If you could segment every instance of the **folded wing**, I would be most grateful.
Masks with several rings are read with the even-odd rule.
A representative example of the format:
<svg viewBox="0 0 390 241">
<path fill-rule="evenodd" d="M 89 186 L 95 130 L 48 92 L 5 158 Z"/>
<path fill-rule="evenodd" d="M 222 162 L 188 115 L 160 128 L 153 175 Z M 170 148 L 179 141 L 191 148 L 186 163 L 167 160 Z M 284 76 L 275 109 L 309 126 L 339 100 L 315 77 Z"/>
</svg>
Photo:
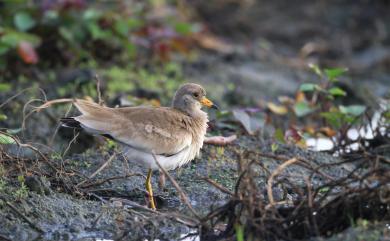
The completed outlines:
<svg viewBox="0 0 390 241">
<path fill-rule="evenodd" d="M 83 115 L 74 117 L 86 131 L 95 134 L 106 135 L 124 144 L 144 151 L 162 155 L 173 155 L 190 146 L 192 141 L 192 136 L 185 126 L 187 116 L 174 109 L 161 107 L 157 108 L 149 107 L 108 108 L 89 101 L 81 100 L 76 100 L 75 105 Z"/>
</svg>

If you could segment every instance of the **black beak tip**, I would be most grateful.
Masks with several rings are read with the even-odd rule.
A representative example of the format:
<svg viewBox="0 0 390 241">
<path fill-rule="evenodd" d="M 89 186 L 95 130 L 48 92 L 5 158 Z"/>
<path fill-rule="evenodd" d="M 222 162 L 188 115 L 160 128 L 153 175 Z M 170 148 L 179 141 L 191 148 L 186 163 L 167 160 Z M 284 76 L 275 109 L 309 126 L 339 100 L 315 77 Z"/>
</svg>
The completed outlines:
<svg viewBox="0 0 390 241">
<path fill-rule="evenodd" d="M 212 104 L 211 108 L 214 109 L 219 110 L 220 109 L 217 105 L 213 104 Z"/>
</svg>

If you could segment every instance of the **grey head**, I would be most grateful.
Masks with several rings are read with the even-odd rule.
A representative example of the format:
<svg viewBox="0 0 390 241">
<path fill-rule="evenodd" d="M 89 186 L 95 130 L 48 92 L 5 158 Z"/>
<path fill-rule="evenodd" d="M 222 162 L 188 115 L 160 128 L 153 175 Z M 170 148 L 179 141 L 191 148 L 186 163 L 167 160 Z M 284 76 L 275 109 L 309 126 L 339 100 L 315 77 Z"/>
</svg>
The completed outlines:
<svg viewBox="0 0 390 241">
<path fill-rule="evenodd" d="M 193 117 L 195 117 L 202 113 L 201 107 L 204 106 L 211 108 L 218 108 L 210 100 L 206 98 L 206 92 L 203 87 L 197 84 L 191 83 L 181 85 L 176 92 L 172 103 L 172 107 L 185 113 Z"/>
</svg>

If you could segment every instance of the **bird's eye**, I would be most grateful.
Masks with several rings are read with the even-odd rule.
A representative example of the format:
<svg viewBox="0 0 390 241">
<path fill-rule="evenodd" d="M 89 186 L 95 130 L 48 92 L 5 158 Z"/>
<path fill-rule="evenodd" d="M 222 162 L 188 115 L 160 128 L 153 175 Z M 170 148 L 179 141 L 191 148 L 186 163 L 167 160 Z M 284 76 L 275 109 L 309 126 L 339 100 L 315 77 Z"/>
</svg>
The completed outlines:
<svg viewBox="0 0 390 241">
<path fill-rule="evenodd" d="M 195 92 L 194 94 L 193 92 L 193 96 L 197 98 L 199 97 L 199 94 Z"/>
</svg>

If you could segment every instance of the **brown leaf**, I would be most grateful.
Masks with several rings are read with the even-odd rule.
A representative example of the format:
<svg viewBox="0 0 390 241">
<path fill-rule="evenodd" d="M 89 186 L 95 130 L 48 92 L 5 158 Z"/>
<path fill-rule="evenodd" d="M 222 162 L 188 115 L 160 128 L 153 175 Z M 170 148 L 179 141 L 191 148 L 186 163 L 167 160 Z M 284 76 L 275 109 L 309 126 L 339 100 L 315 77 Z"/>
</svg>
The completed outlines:
<svg viewBox="0 0 390 241">
<path fill-rule="evenodd" d="M 304 102 L 306 101 L 305 94 L 303 92 L 299 91 L 296 93 L 296 96 L 295 101 L 298 102 Z"/>
<path fill-rule="evenodd" d="M 336 135 L 337 133 L 336 131 L 329 127 L 322 127 L 321 129 L 320 127 L 320 132 L 322 133 L 328 137 L 332 137 Z"/>
</svg>

